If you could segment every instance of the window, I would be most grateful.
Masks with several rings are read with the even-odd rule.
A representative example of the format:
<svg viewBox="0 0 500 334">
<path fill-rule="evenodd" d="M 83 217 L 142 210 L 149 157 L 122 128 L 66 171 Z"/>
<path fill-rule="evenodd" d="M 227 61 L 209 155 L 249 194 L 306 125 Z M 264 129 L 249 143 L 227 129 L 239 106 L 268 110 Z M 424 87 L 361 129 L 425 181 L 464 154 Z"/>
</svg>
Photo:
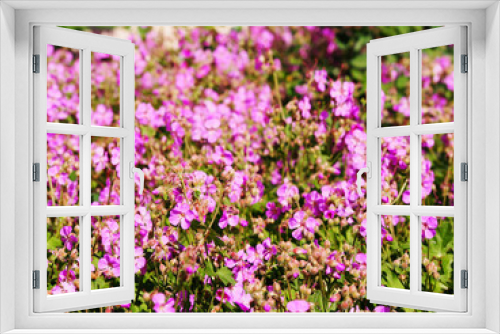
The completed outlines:
<svg viewBox="0 0 500 334">
<path fill-rule="evenodd" d="M 229 247 L 228 251 L 235 253 L 230 259 L 214 250 L 206 258 L 201 255 L 193 257 L 191 267 L 178 271 L 162 268 L 162 272 L 167 271 L 160 284 L 154 285 L 154 281 L 149 283 L 155 312 L 184 310 L 171 307 L 163 307 L 165 296 L 171 297 L 169 303 L 175 304 L 185 294 L 190 294 L 192 308 L 199 312 L 209 311 L 216 306 L 211 303 L 203 304 L 204 299 L 195 299 L 207 285 L 214 286 L 214 291 L 222 291 L 229 296 L 226 301 L 221 299 L 219 308 L 227 312 L 239 311 L 238 307 L 230 307 L 241 302 L 231 295 L 236 289 L 246 297 L 240 308 L 245 311 L 264 311 L 264 307 L 256 302 L 247 293 L 245 284 L 260 277 L 276 290 L 289 290 L 280 307 L 275 294 L 266 295 L 267 303 L 276 302 L 275 308 L 266 304 L 269 311 L 279 312 L 293 307 L 292 301 L 305 304 L 301 311 L 330 312 L 359 308 L 359 300 L 343 299 L 337 291 L 346 283 L 352 288 L 365 291 L 365 280 L 356 280 L 365 274 L 366 257 L 363 242 L 357 247 L 354 240 L 351 245 L 346 237 L 345 245 L 353 246 L 353 250 L 347 253 L 337 247 L 331 247 L 331 243 L 341 243 L 342 237 L 354 233 L 356 239 L 366 236 L 358 229 L 365 211 L 364 201 L 358 203 L 353 195 L 338 196 L 338 191 L 348 191 L 353 185 L 352 168 L 360 168 L 353 162 L 366 159 L 364 150 L 356 149 L 357 154 L 345 155 L 345 159 L 354 161 L 343 163 L 333 158 L 344 151 L 331 149 L 329 157 L 323 157 L 325 165 L 338 165 L 338 173 L 324 170 L 320 181 L 315 184 L 309 183 L 309 174 L 300 175 L 285 164 L 283 172 L 287 179 L 269 182 L 259 181 L 260 189 L 248 204 L 240 200 L 243 191 L 254 192 L 238 179 L 249 178 L 256 179 L 261 175 L 265 180 L 266 174 L 262 171 L 273 169 L 274 158 L 280 160 L 260 147 L 274 147 L 273 139 L 253 146 L 257 159 L 247 158 L 246 162 L 258 170 L 247 175 L 232 159 L 238 159 L 238 152 L 234 148 L 233 136 L 221 138 L 222 131 L 231 133 L 236 121 L 231 118 L 237 111 L 238 99 L 232 100 L 232 89 L 225 86 L 219 86 L 204 78 L 209 73 L 215 72 L 223 78 L 238 77 L 235 70 L 227 73 L 227 68 L 219 65 L 222 46 L 215 47 L 209 42 L 231 37 L 239 32 L 251 41 L 267 34 L 279 38 L 281 33 L 296 36 L 311 34 L 311 39 L 331 43 L 315 49 L 320 53 L 304 53 L 303 60 L 321 59 L 324 51 L 340 58 L 342 53 L 333 51 L 338 47 L 334 43 L 345 39 L 342 28 L 322 27 L 289 27 L 285 29 L 272 27 L 225 27 L 217 29 L 196 27 L 193 34 L 203 36 L 198 42 L 209 48 L 205 53 L 207 60 L 203 65 L 204 72 L 195 81 L 191 71 L 202 65 L 193 59 L 195 65 L 185 70 L 185 59 L 181 57 L 182 67 L 175 62 L 162 64 L 151 58 L 153 54 L 175 58 L 176 52 L 162 49 L 162 37 L 165 31 L 158 28 L 136 27 L 126 31 L 139 31 L 146 37 L 147 45 L 136 35 L 131 35 L 130 39 L 135 40 L 141 53 L 140 60 L 136 65 L 142 64 L 136 74 L 140 79 L 137 83 L 139 104 L 137 110 L 137 132 L 146 137 L 156 148 L 160 142 L 154 138 L 174 139 L 178 146 L 174 149 L 167 146 L 155 156 L 149 161 L 148 144 L 142 154 L 138 153 L 143 165 L 147 165 L 149 171 L 164 167 L 168 169 L 183 166 L 185 160 L 189 162 L 177 179 L 166 173 L 160 173 L 155 180 L 150 180 L 147 198 L 136 212 L 151 211 L 151 216 L 162 218 L 154 223 L 154 236 L 146 242 L 139 237 L 135 239 L 136 254 L 147 254 L 164 246 L 163 242 L 157 245 L 157 240 L 162 240 L 172 233 L 180 233 L 179 242 L 182 247 L 201 247 L 193 238 L 196 232 L 205 231 L 207 244 L 220 242 L 219 238 L 230 239 L 236 234 L 255 229 L 256 219 L 267 216 L 269 227 L 260 227 L 267 238 L 261 245 L 251 234 L 246 234 L 242 248 Z M 374 164 L 374 170 L 379 169 L 380 178 L 371 178 L 377 180 L 381 189 L 376 221 L 382 231 L 369 233 L 369 238 L 373 235 L 382 240 L 382 247 L 378 247 L 377 264 L 369 266 L 370 270 L 380 265 L 377 285 L 369 288 L 368 293 L 376 304 L 403 306 L 408 308 L 439 309 L 456 310 L 449 306 L 439 306 L 434 302 L 423 305 L 422 300 L 427 301 L 431 295 L 445 303 L 454 302 L 461 295 L 454 288 L 453 268 L 455 264 L 454 244 L 455 220 L 453 216 L 453 203 L 456 198 L 453 175 L 454 148 L 456 139 L 465 138 L 464 133 L 454 133 L 455 118 L 461 119 L 465 113 L 460 110 L 454 116 L 454 87 L 461 88 L 461 78 L 454 79 L 453 71 L 455 67 L 453 53 L 461 47 L 455 40 L 458 35 L 459 28 L 434 29 L 430 32 L 398 35 L 394 37 L 376 40 L 371 43 L 372 50 L 378 46 L 376 53 L 379 64 L 375 82 L 368 81 L 368 87 L 380 87 L 380 95 L 378 99 L 376 113 L 381 115 L 376 134 L 379 140 L 381 164 Z M 49 267 L 47 274 L 47 291 L 49 300 L 64 299 L 77 295 L 85 296 L 90 282 L 90 296 L 100 296 L 109 304 L 127 304 L 122 300 L 110 299 L 109 294 L 114 293 L 121 297 L 120 290 L 124 279 L 121 262 L 129 260 L 123 257 L 121 250 L 131 248 L 121 241 L 125 228 L 123 219 L 114 207 L 102 214 L 103 207 L 111 205 L 118 206 L 122 203 L 121 152 L 124 144 L 116 133 L 122 120 L 120 99 L 120 81 L 120 56 L 90 50 L 90 74 L 84 66 L 89 59 L 81 49 L 68 47 L 64 42 L 49 43 L 42 40 L 42 45 L 47 44 L 46 62 L 47 66 L 46 112 L 47 130 L 47 176 L 46 201 L 48 206 L 47 235 L 47 256 Z M 298 79 L 295 83 L 285 86 L 287 91 L 301 88 L 305 97 L 284 97 L 285 103 L 297 103 L 299 109 L 303 111 L 301 115 L 292 113 L 294 109 L 288 106 L 283 109 L 283 119 L 271 119 L 263 126 L 258 123 L 254 127 L 263 129 L 286 125 L 285 117 L 289 117 L 292 134 L 299 140 L 303 140 L 299 132 L 293 130 L 297 125 L 320 124 L 326 129 L 314 133 L 319 145 L 334 141 L 337 147 L 343 147 L 343 140 L 335 141 L 335 137 L 328 134 L 338 130 L 347 132 L 346 144 L 352 146 L 352 138 L 358 138 L 360 147 L 364 147 L 366 139 L 356 137 L 360 133 L 364 134 L 365 124 L 358 105 L 360 93 L 353 82 L 339 75 L 335 82 L 330 76 L 337 66 L 328 62 L 320 62 L 315 70 L 296 70 Z M 298 275 L 303 271 L 303 277 L 284 278 L 278 274 L 271 277 L 255 274 L 253 269 L 244 274 L 253 278 L 243 279 L 239 267 L 246 268 L 251 262 L 254 267 L 271 265 L 274 257 L 285 254 L 284 245 L 278 241 L 282 238 L 299 251 L 303 252 L 311 247 L 318 252 L 323 252 L 330 263 L 322 276 L 309 273 L 303 264 L 293 272 Z M 222 147 L 231 158 L 224 162 L 226 170 L 237 170 L 235 177 L 226 178 L 218 166 L 222 161 L 215 157 Z M 90 276 L 86 271 L 86 257 L 79 254 L 88 252 L 85 248 L 89 243 L 85 240 L 88 224 L 84 219 L 90 219 L 91 251 Z M 271 198 L 276 193 L 281 197 L 285 197 L 281 192 L 288 187 L 298 194 L 295 204 L 284 198 L 279 198 L 277 204 L 270 199 L 268 204 L 263 198 Z M 272 49 L 273 43 L 257 43 L 257 50 L 268 49 L 275 51 L 276 61 L 291 62 L 287 57 L 290 53 Z M 436 189 L 434 179 L 429 181 L 428 173 L 444 173 L 448 179 L 446 190 Z M 260 102 L 267 114 L 277 113 L 271 102 L 272 94 L 261 94 Z M 174 97 L 170 101 L 159 98 L 148 103 L 149 98 L 156 95 L 159 89 L 163 89 L 167 95 L 171 92 L 181 94 L 183 100 Z M 140 293 L 146 286 L 139 283 L 135 290 L 139 293 L 140 308 L 137 304 L 132 305 L 131 310 L 148 310 L 152 303 L 142 300 Z M 150 270 L 144 275 L 147 268 L 143 265 L 139 277 L 143 282 L 153 277 L 158 283 L 158 269 Z M 286 144 L 289 151 L 289 159 L 301 161 L 300 148 L 292 143 Z M 90 202 L 90 209 L 85 217 L 67 214 L 69 208 L 76 210 Z M 419 228 L 418 218 L 422 220 L 423 240 L 420 245 L 411 231 L 410 226 Z M 432 160 L 422 157 L 416 163 L 424 166 L 422 181 L 418 179 L 421 170 L 409 167 L 415 165 L 414 159 L 423 154 L 432 154 Z M 420 198 L 424 198 L 420 211 L 412 210 L 411 194 L 420 194 Z M 209 83 L 213 90 L 205 90 L 204 94 L 210 96 L 197 98 L 192 93 L 191 87 L 203 89 Z M 305 76 L 314 76 L 315 83 L 307 89 L 300 85 L 303 72 Z M 272 206 L 279 211 L 273 214 L 255 209 L 254 204 Z M 232 189 L 215 196 L 216 188 L 208 177 L 222 182 L 222 189 Z M 175 78 L 175 86 L 168 91 L 165 85 L 159 83 L 162 78 Z M 418 95 L 413 92 L 414 88 L 421 90 L 422 108 L 416 108 L 413 99 Z M 154 161 L 164 154 L 169 154 L 169 164 L 158 166 Z M 190 34 L 190 28 L 175 27 L 172 36 Z M 195 209 L 203 206 L 207 199 L 213 200 L 214 207 L 205 212 Z M 325 107 L 322 102 L 326 97 L 333 108 L 331 112 L 323 110 L 320 118 L 318 110 Z M 193 111 L 194 116 L 188 111 L 178 116 L 176 109 L 188 104 Z M 182 286 L 175 284 L 183 274 L 187 275 L 187 280 L 194 284 Z M 89 119 L 91 124 L 81 135 L 76 132 L 75 126 L 85 125 Z M 308 284 L 312 286 L 311 292 L 295 291 L 297 286 Z M 413 247 L 423 248 L 422 256 L 410 257 Z M 206 182 L 214 189 L 213 194 L 197 187 Z M 284 230 L 280 232 L 272 227 L 274 223 L 286 226 L 295 231 Z M 435 149 L 448 152 L 449 158 L 441 161 Z M 85 141 L 90 138 L 90 156 L 86 163 Z M 159 263 L 161 268 L 165 259 L 161 257 L 153 259 L 149 258 L 148 264 Z M 338 125 L 337 121 L 349 121 L 357 133 L 342 125 Z M 257 251 L 256 260 L 246 260 L 255 245 Z M 271 88 L 266 82 L 255 90 L 269 92 Z M 179 52 L 189 60 L 189 54 L 181 43 Z M 398 28 L 383 36 L 404 33 L 404 28 Z M 255 57 L 253 49 L 249 47 L 244 59 Z M 300 228 L 302 220 L 319 227 Z M 212 148 L 217 151 L 204 160 L 204 150 L 211 152 Z M 80 83 L 90 76 L 90 94 L 85 89 L 89 83 Z M 370 305 L 370 309 L 390 311 L 388 307 L 377 307 Z M 87 168 L 90 161 L 90 176 L 78 170 Z M 181 230 L 177 225 L 185 212 L 187 221 L 181 223 Z M 415 283 L 415 273 L 423 277 L 420 284 Z M 249 220 L 243 225 L 237 231 L 239 219 Z M 286 267 L 294 263 L 282 261 L 278 266 Z M 392 294 L 401 300 L 386 301 Z M 253 68 L 253 64 L 241 65 L 241 69 Z M 336 227 L 334 218 L 340 221 L 341 231 Z M 260 162 L 260 156 L 266 157 L 270 163 Z M 410 182 L 410 171 L 414 172 L 411 177 L 417 177 L 417 181 Z M 215 282 L 201 283 L 207 276 Z M 425 45 L 417 39 L 420 35 L 424 35 Z M 157 117 L 176 121 L 166 122 L 158 121 Z M 201 193 L 198 197 L 190 195 L 193 190 Z M 369 225 L 373 224 L 372 215 L 368 212 Z M 167 247 L 168 259 L 175 257 Z M 225 223 L 226 215 L 232 219 L 231 224 Z M 211 56 L 215 59 L 216 68 L 212 68 Z M 245 87 L 246 80 L 242 80 L 238 88 Z M 218 206 L 223 208 L 222 218 L 218 213 Z M 144 231 L 135 230 L 134 234 L 143 235 Z M 246 119 L 242 115 L 240 122 L 244 126 Z M 198 159 L 190 161 L 189 157 L 199 155 Z M 218 113 L 216 108 L 224 108 L 225 112 Z M 212 119 L 217 120 L 213 127 L 217 130 L 212 130 Z M 90 183 L 90 196 L 85 190 Z M 343 204 L 337 203 L 344 200 L 346 208 L 343 212 Z M 415 184 L 425 185 L 421 191 Z M 203 224 L 207 221 L 215 222 L 215 225 Z M 425 264 L 425 270 L 415 270 Z M 222 198 L 230 200 L 221 205 Z M 345 60 L 355 61 L 352 55 Z M 179 260 L 187 255 L 179 253 Z M 240 78 L 246 79 L 245 74 L 239 74 Z M 146 260 L 145 256 L 140 258 L 143 264 Z M 307 256 L 302 257 L 303 262 L 308 261 Z M 237 268 L 231 261 L 240 263 Z M 226 273 L 225 280 L 218 278 Z M 266 74 L 278 72 L 271 69 Z M 90 115 L 85 113 L 90 105 Z M 218 93 L 223 94 L 224 99 L 219 98 Z M 217 50 L 212 55 L 210 48 Z M 66 208 L 62 215 L 60 208 Z M 303 233 L 309 240 L 303 240 Z M 317 40 L 319 35 L 325 40 Z M 184 137 L 187 142 L 182 147 Z M 301 164 L 294 169 L 302 169 Z M 294 256 L 290 261 L 298 261 Z M 282 72 L 289 73 L 285 67 Z M 253 121 L 258 118 L 252 114 Z M 176 243 L 165 245 L 173 247 Z M 415 140 L 410 138 L 416 133 Z M 356 29 L 346 30 L 352 33 Z M 90 101 L 84 99 L 90 95 Z M 206 104 L 214 108 L 205 108 Z M 121 27 L 121 34 L 126 30 Z M 279 152 L 279 147 L 272 148 Z M 165 190 L 160 191 L 160 184 Z M 395 97 L 394 90 L 399 91 Z M 339 35 L 338 39 L 331 37 Z M 122 306 L 126 311 L 128 306 Z M 395 40 L 397 45 L 394 52 Z M 212 266 L 219 269 L 215 271 Z"/>
<path fill-rule="evenodd" d="M 282 328 L 292 326 L 299 328 L 397 328 L 401 332 L 406 332 L 404 328 L 420 328 L 423 333 L 429 328 L 469 328 L 471 332 L 479 332 L 483 328 L 493 329 L 497 325 L 495 288 L 498 284 L 496 273 L 497 261 L 484 260 L 485 254 L 496 254 L 498 238 L 495 215 L 496 184 L 495 173 L 488 174 L 488 183 L 484 174 L 485 161 L 493 163 L 485 167 L 494 173 L 498 155 L 494 149 L 498 143 L 498 137 L 490 137 L 499 122 L 485 122 L 491 118 L 495 120 L 498 69 L 493 66 L 498 63 L 498 57 L 492 50 L 498 46 L 495 29 L 484 29 L 485 25 L 498 27 L 496 8 L 478 9 L 482 5 L 468 3 L 467 11 L 462 3 L 439 3 L 440 8 L 431 8 L 425 3 L 400 4 L 406 9 L 384 10 L 380 2 L 370 4 L 378 10 L 359 8 L 367 4 L 348 4 L 357 10 L 314 8 L 314 4 L 308 4 L 308 10 L 287 8 L 285 16 L 282 9 L 241 10 L 228 8 L 217 10 L 217 15 L 208 15 L 205 7 L 198 9 L 181 9 L 127 10 L 112 4 L 114 10 L 104 11 L 95 7 L 86 9 L 74 9 L 77 4 L 61 3 L 65 10 L 39 10 L 50 6 L 44 2 L 20 5 L 10 1 L 11 6 L 19 8 L 15 12 L 16 21 L 11 31 L 16 33 L 16 60 L 7 63 L 2 54 L 1 65 L 15 67 L 16 92 L 11 97 L 3 94 L 7 85 L 2 85 L 2 103 L 7 100 L 15 110 L 15 116 L 2 112 L 2 117 L 8 116 L 16 128 L 15 191 L 15 242 L 6 243 L 12 234 L 3 234 L 2 242 L 15 248 L 14 260 L 6 262 L 2 252 L 2 279 L 9 274 L 9 280 L 2 290 L 3 301 L 12 301 L 12 312 L 6 314 L 16 320 L 7 330 L 14 328 L 34 331 L 38 328 L 71 330 L 73 328 L 114 328 L 120 329 L 141 327 L 148 328 L 236 328 Z M 33 103 L 31 92 L 32 75 L 30 66 L 32 53 L 31 40 L 32 24 L 103 25 L 139 24 L 182 24 L 215 25 L 225 24 L 284 25 L 329 25 L 359 23 L 366 25 L 397 25 L 403 22 L 410 25 L 423 25 L 467 23 L 469 30 L 469 60 L 474 72 L 468 75 L 469 91 L 468 105 L 474 116 L 474 122 L 470 122 L 470 111 L 468 126 L 470 138 L 469 164 L 470 177 L 475 180 L 469 183 L 469 232 L 469 252 L 468 263 L 469 275 L 473 275 L 468 292 L 468 313 L 438 314 L 429 315 L 411 314 L 386 315 L 377 317 L 367 314 L 303 315 L 299 317 L 289 316 L 266 316 L 255 314 L 250 316 L 192 315 L 186 324 L 186 316 L 166 315 L 160 316 L 117 314 L 112 315 L 32 314 L 33 306 L 31 283 L 32 263 L 25 260 L 32 258 L 33 213 L 26 209 L 31 206 L 32 184 L 28 177 L 31 173 L 32 153 L 31 138 Z M 485 192 L 492 193 L 488 198 L 490 209 L 484 209 Z M 2 156 L 11 144 L 3 141 Z M 9 50 L 2 39 L 2 53 Z M 15 293 L 3 294 L 15 285 Z M 12 77 L 2 76 L 2 82 L 8 81 Z M 485 143 L 489 153 L 484 155 Z M 3 215 L 6 202 L 2 200 Z M 490 133 L 486 142 L 485 130 Z M 2 223 L 2 233 L 5 227 L 5 219 Z M 10 193 L 3 188 L 2 194 Z M 133 6 L 144 6 L 137 2 Z M 7 264 L 10 269 L 3 270 Z"/>
<path fill-rule="evenodd" d="M 34 50 L 39 59 L 35 60 L 34 90 L 35 94 L 35 112 L 34 161 L 39 164 L 39 170 L 35 171 L 39 180 L 34 186 L 35 248 L 34 273 L 39 289 L 34 290 L 34 312 L 64 311 L 130 302 L 134 295 L 134 250 L 133 246 L 134 210 L 134 90 L 134 46 L 129 41 L 59 28 L 41 26 L 35 28 Z M 94 58 L 105 58 L 118 76 L 107 78 L 108 74 L 91 70 Z M 107 173 L 107 184 L 91 182 L 91 173 Z M 112 159 L 113 170 L 103 170 L 102 159 Z M 106 103 L 111 99 L 118 99 L 120 107 L 112 109 Z M 109 288 L 101 289 L 101 282 L 107 280 L 113 281 Z M 94 227 L 106 225 L 100 235 L 94 234 Z M 76 82 L 67 80 L 71 71 L 76 71 Z M 69 96 L 68 103 L 61 103 L 61 94 Z M 50 59 L 58 57 L 65 57 L 55 64 Z M 91 105 L 91 101 L 99 101 L 98 105 Z M 53 266 L 60 261 L 61 266 Z"/>
<path fill-rule="evenodd" d="M 461 286 L 462 271 L 467 269 L 466 257 L 467 183 L 461 180 L 461 163 L 467 163 L 466 126 L 466 74 L 461 71 L 461 57 L 466 54 L 466 28 L 456 26 L 435 29 L 371 41 L 368 46 L 368 86 L 367 147 L 369 168 L 367 210 L 368 232 L 367 248 L 368 256 L 368 279 L 367 296 L 373 302 L 384 304 L 432 310 L 465 311 L 467 292 Z M 392 75 L 399 70 L 409 72 L 409 82 L 397 81 L 397 84 L 406 85 L 408 94 L 399 101 L 398 108 L 408 108 L 407 113 L 391 124 L 383 119 L 396 107 L 391 105 L 384 81 L 384 76 Z M 446 77 L 447 87 L 440 87 L 446 93 L 440 96 L 433 77 L 442 75 L 443 68 L 438 64 L 430 69 L 425 59 L 438 48 L 448 49 L 451 57 L 443 58 L 441 62 L 452 61 L 454 70 Z M 430 188 L 426 181 L 426 174 L 442 172 L 454 180 L 452 188 L 439 191 Z M 384 229 L 405 229 L 410 238 L 393 242 L 391 247 L 383 247 Z M 436 153 L 437 142 L 448 151 L 448 158 L 443 159 L 438 166 L 431 166 L 427 155 Z M 451 118 L 439 123 L 435 114 L 444 108 L 452 108 Z M 406 155 L 404 166 L 394 166 L 392 155 Z M 405 57 L 406 68 L 395 69 L 390 62 Z M 396 178 L 396 171 L 409 171 L 409 177 Z M 391 186 L 400 194 L 395 198 L 391 197 Z M 452 283 L 447 286 L 442 282 L 447 275 Z M 436 229 L 445 229 L 436 239 Z M 446 89 L 454 86 L 454 94 Z"/>
</svg>

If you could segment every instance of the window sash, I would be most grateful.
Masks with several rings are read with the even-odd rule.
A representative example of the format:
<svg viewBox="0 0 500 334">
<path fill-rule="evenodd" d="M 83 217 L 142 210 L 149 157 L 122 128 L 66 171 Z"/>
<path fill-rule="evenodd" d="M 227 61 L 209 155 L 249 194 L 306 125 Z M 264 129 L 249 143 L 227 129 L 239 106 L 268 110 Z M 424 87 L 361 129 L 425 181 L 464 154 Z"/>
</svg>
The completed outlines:
<svg viewBox="0 0 500 334">
<path fill-rule="evenodd" d="M 134 161 L 134 123 L 135 119 L 134 92 L 134 46 L 130 41 L 66 29 L 43 26 L 38 26 L 34 32 L 34 54 L 40 54 L 40 73 L 33 75 L 34 86 L 34 162 L 40 163 L 40 182 L 34 183 L 34 270 L 40 270 L 40 289 L 34 289 L 34 312 L 67 311 L 128 303 L 134 296 L 134 180 L 129 177 L 129 163 Z M 68 124 L 46 123 L 47 89 L 47 45 L 61 46 L 80 50 L 80 114 L 81 124 Z M 80 217 L 79 254 L 80 287 L 78 292 L 55 295 L 47 295 L 47 217 Z M 54 133 L 76 135 L 80 136 L 80 162 L 79 199 L 80 205 L 74 206 L 47 207 L 47 133 Z M 90 102 L 91 98 L 91 51 L 121 56 L 120 81 L 120 127 L 114 128 L 109 127 L 91 126 Z M 120 287 L 97 290 L 91 290 L 91 216 L 120 215 Z M 91 206 L 91 140 L 92 136 L 120 138 L 121 158 L 120 205 Z"/>
<path fill-rule="evenodd" d="M 460 182 L 460 163 L 467 162 L 467 131 L 466 114 L 467 98 L 466 75 L 460 72 L 460 54 L 467 54 L 466 43 L 466 27 L 453 26 L 374 40 L 369 43 L 367 49 L 367 98 L 368 102 L 367 125 L 367 160 L 372 166 L 372 177 L 368 179 L 367 196 L 367 253 L 368 258 L 367 275 L 367 296 L 371 302 L 417 309 L 466 312 L 467 308 L 467 290 L 460 287 L 460 271 L 467 268 L 467 236 L 466 232 L 467 208 L 467 182 Z M 418 218 L 424 215 L 454 217 L 454 296 L 420 291 L 421 281 L 421 225 Z M 454 78 L 455 82 L 454 107 L 454 123 L 419 124 L 421 112 L 421 49 L 425 49 L 450 44 L 454 44 Z M 421 172 L 421 134 L 454 133 L 454 188 L 455 196 L 454 207 L 420 206 Z M 380 286 L 381 273 L 380 218 L 382 214 L 390 215 L 399 214 L 410 215 L 410 290 L 388 288 Z M 381 56 L 410 51 L 410 126 L 381 127 L 380 98 Z M 381 164 L 380 137 L 410 136 L 410 205 L 393 206 L 380 204 L 381 192 Z"/>
</svg>

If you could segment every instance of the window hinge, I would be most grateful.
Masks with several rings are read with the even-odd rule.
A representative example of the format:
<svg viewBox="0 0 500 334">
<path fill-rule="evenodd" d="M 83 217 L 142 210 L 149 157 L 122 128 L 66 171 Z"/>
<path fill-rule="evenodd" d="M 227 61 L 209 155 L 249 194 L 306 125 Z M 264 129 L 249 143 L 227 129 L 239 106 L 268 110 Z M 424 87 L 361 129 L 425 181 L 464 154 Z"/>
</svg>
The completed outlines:
<svg viewBox="0 0 500 334">
<path fill-rule="evenodd" d="M 36 54 L 34 54 L 33 57 L 33 73 L 40 73 L 40 55 Z"/>
<path fill-rule="evenodd" d="M 40 181 L 40 164 L 38 163 L 34 163 L 33 166 L 33 181 L 38 182 Z"/>
<path fill-rule="evenodd" d="M 468 164 L 466 163 L 461 163 L 461 181 L 468 181 Z"/>
<path fill-rule="evenodd" d="M 40 271 L 38 270 L 34 270 L 33 273 L 33 286 L 32 284 L 33 289 L 40 289 Z"/>
<path fill-rule="evenodd" d="M 468 55 L 463 54 L 462 56 L 461 54 L 461 73 L 468 73 Z"/>
<path fill-rule="evenodd" d="M 467 289 L 468 287 L 468 271 L 466 270 L 462 270 L 461 273 L 461 288 L 463 289 Z"/>
</svg>

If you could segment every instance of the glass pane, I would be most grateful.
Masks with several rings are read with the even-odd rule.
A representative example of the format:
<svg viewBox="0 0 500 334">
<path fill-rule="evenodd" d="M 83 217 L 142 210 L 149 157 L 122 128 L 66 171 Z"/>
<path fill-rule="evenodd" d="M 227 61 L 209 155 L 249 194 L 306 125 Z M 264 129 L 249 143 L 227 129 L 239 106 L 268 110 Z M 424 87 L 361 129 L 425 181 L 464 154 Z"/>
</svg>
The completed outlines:
<svg viewBox="0 0 500 334">
<path fill-rule="evenodd" d="M 79 50 L 51 45 L 47 45 L 47 122 L 78 124 L 80 121 L 80 99 L 79 95 L 80 91 L 80 65 Z"/>
<path fill-rule="evenodd" d="M 454 50 L 453 45 L 435 47 L 421 50 L 422 54 L 422 124 L 448 122 L 453 122 L 454 118 Z"/>
<path fill-rule="evenodd" d="M 381 97 L 382 117 L 381 122 L 382 126 L 393 126 L 410 125 L 410 52 L 400 53 L 381 57 L 381 88 L 382 86 Z"/>
<path fill-rule="evenodd" d="M 422 234 L 422 291 L 446 294 L 454 294 L 454 282 L 453 278 L 454 264 L 454 219 L 451 217 L 435 217 L 421 216 Z"/>
<path fill-rule="evenodd" d="M 381 148 L 382 152 L 381 157 L 381 204 L 404 205 L 410 203 L 410 136 L 402 136 L 400 137 L 391 137 L 381 138 Z"/>
<path fill-rule="evenodd" d="M 429 205 L 450 206 L 454 205 L 454 134 L 438 134 L 436 135 L 422 135 L 422 188 L 421 192 L 422 200 L 422 205 Z"/>
<path fill-rule="evenodd" d="M 111 126 L 116 127 L 120 126 L 120 61 L 121 57 L 102 53 L 91 52 L 91 80 L 92 84 L 91 93 L 91 124 L 99 126 Z"/>
<path fill-rule="evenodd" d="M 91 173 L 92 177 L 91 184 L 91 199 L 92 205 L 120 205 L 120 199 L 120 138 L 96 137 L 92 137 L 91 141 L 92 169 Z"/>
<path fill-rule="evenodd" d="M 120 286 L 120 216 L 93 216 L 91 219 L 91 287 L 92 290 L 102 289 Z"/>
<path fill-rule="evenodd" d="M 410 216 L 395 216 L 381 215 L 381 284 L 386 287 L 404 289 L 410 289 Z"/>
<path fill-rule="evenodd" d="M 51 295 L 75 292 L 79 291 L 79 239 L 80 217 L 58 217 L 56 218 L 47 218 L 47 294 Z"/>
<path fill-rule="evenodd" d="M 47 206 L 68 206 L 79 205 L 79 182 L 80 170 L 79 165 L 80 137 L 77 135 L 49 134 L 47 136 Z"/>
</svg>

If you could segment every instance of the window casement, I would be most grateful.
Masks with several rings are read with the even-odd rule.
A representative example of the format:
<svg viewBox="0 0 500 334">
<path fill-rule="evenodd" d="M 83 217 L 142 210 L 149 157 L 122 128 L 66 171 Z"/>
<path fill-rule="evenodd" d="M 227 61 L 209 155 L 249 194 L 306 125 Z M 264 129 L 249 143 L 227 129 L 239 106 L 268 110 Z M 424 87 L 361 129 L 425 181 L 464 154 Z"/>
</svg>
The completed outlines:
<svg viewBox="0 0 500 334">
<path fill-rule="evenodd" d="M 467 163 L 467 74 L 461 63 L 467 54 L 466 27 L 452 26 L 369 41 L 367 49 L 367 163 L 368 168 L 367 189 L 367 270 L 367 297 L 373 303 L 429 310 L 466 312 L 467 308 L 467 290 L 462 287 L 461 277 L 467 269 L 467 182 L 461 181 L 461 163 Z M 453 56 L 453 74 L 450 78 L 452 100 L 453 117 L 449 122 L 435 123 L 432 116 L 428 114 L 434 98 L 428 94 L 428 87 L 433 81 L 425 80 L 424 75 L 430 76 L 426 71 L 439 71 L 439 69 L 428 69 L 423 61 L 427 53 L 435 48 L 448 48 Z M 408 115 L 397 124 L 385 124 L 383 114 L 384 104 L 391 103 L 385 100 L 383 85 L 384 72 L 388 68 L 384 60 L 391 61 L 392 57 L 406 57 L 409 67 Z M 424 148 L 429 141 L 437 138 L 446 138 L 452 163 L 444 161 L 445 168 L 454 181 L 454 189 L 447 189 L 454 194 L 448 200 L 427 201 L 422 199 L 432 194 L 432 189 L 426 189 L 425 174 L 429 168 L 425 163 Z M 392 275 L 401 279 L 402 274 L 394 270 L 393 266 L 384 262 L 383 253 L 387 251 L 381 242 L 384 228 L 395 228 L 402 216 L 407 223 L 403 227 L 409 229 L 409 244 L 398 243 L 403 250 L 410 268 L 410 276 L 402 278 L 409 284 L 400 284 L 400 280 L 386 280 L 383 285 L 382 275 Z M 392 148 L 399 154 L 407 154 L 410 170 L 409 182 L 397 185 L 399 193 L 403 193 L 403 202 L 388 202 L 384 192 L 384 178 L 391 177 L 384 168 Z M 428 268 L 428 258 L 441 251 L 435 244 L 445 242 L 451 247 L 450 255 L 437 265 L 447 267 L 453 283 L 445 292 L 439 291 L 440 277 L 436 268 Z M 434 240 L 437 219 L 449 228 L 442 239 Z M 403 148 L 397 146 L 399 142 L 404 142 Z"/>
<path fill-rule="evenodd" d="M 34 279 L 34 312 L 66 311 L 128 303 L 134 296 L 134 175 L 136 171 L 134 159 L 134 115 L 135 111 L 134 88 L 134 46 L 130 41 L 60 28 L 37 25 L 34 29 L 34 161 L 39 173 L 39 182 L 34 182 Z M 100 82 L 99 73 L 93 73 L 91 69 L 93 57 L 108 57 L 111 66 L 117 66 L 119 75 L 116 79 L 116 87 L 109 87 L 120 101 L 120 110 L 108 110 L 106 116 L 99 114 L 99 109 L 91 105 L 91 96 L 99 93 L 95 86 Z M 48 68 L 48 58 L 56 56 L 59 48 L 70 48 L 74 59 L 64 60 L 77 62 L 79 82 L 63 84 L 65 92 L 51 92 L 52 80 L 64 80 L 67 69 L 62 65 L 55 68 Z M 116 170 L 106 171 L 116 177 L 110 185 L 91 184 L 91 174 L 99 171 L 99 161 L 90 154 L 96 150 L 109 150 Z M 51 280 L 61 275 L 76 275 L 80 285 L 57 286 L 48 290 Z M 116 284 L 112 288 L 100 289 L 99 283 L 93 274 L 98 269 L 104 272 L 100 279 L 112 278 Z M 113 205 L 100 205 L 98 190 L 107 187 L 114 198 Z M 72 95 L 73 105 L 58 105 L 57 93 Z M 95 224 L 106 224 L 107 237 L 92 235 Z M 66 262 L 65 269 L 58 272 L 53 270 L 50 262 L 59 258 Z M 72 198 L 63 198 L 56 193 L 61 186 L 71 188 Z M 58 113 L 72 113 L 66 123 L 58 123 Z M 99 253 L 98 243 L 109 250 L 105 255 Z M 68 154 L 68 146 L 78 153 L 74 155 Z M 99 117 L 106 117 L 109 121 L 101 122 Z M 60 246 L 59 235 L 64 244 Z M 50 238 L 56 233 L 58 238 Z"/>
</svg>

